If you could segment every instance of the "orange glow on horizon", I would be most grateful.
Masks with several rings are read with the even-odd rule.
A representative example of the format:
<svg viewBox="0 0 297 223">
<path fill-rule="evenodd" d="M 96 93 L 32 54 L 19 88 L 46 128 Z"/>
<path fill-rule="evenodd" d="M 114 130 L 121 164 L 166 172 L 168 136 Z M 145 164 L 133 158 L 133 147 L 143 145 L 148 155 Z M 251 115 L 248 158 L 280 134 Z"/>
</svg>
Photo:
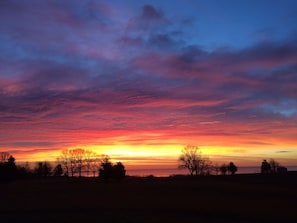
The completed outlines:
<svg viewBox="0 0 297 223">
<path fill-rule="evenodd" d="M 69 147 L 67 149 L 81 148 L 95 152 L 99 156 L 103 154 L 110 156 L 112 162 L 117 162 L 119 161 L 130 167 L 141 166 L 178 166 L 178 158 L 182 149 L 186 145 L 178 144 L 172 144 L 166 145 L 162 144 L 158 145 L 119 145 L 121 144 L 100 146 L 96 145 L 80 145 Z M 235 162 L 239 165 L 245 166 L 258 165 L 264 159 L 268 159 L 273 158 L 286 165 L 296 165 L 296 160 L 297 154 L 294 150 L 290 153 L 290 157 L 284 152 L 277 153 L 279 146 L 271 146 L 268 148 L 259 148 L 251 150 L 250 147 L 244 146 L 239 147 L 221 146 L 200 146 L 200 151 L 203 157 L 208 157 L 213 163 L 218 164 L 226 163 L 231 161 Z M 52 161 L 56 161 L 61 154 L 62 149 L 54 149 L 49 151 L 31 152 L 18 153 L 16 156 L 17 161 L 21 162 Z"/>
</svg>

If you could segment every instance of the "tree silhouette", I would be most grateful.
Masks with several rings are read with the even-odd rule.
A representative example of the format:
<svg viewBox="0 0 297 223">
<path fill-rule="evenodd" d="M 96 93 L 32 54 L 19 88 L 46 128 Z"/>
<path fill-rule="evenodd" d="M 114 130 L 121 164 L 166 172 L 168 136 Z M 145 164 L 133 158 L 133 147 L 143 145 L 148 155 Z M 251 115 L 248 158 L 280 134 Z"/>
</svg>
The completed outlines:
<svg viewBox="0 0 297 223">
<path fill-rule="evenodd" d="M 17 173 L 18 177 L 23 178 L 33 177 L 32 176 L 33 174 L 28 162 L 26 162 L 24 166 L 22 165 L 18 165 L 17 168 Z"/>
<path fill-rule="evenodd" d="M 54 169 L 54 174 L 53 172 L 54 176 L 61 176 L 63 173 L 63 169 L 61 164 L 58 164 Z"/>
<path fill-rule="evenodd" d="M 36 175 L 40 177 L 45 177 L 50 176 L 52 168 L 50 164 L 47 162 L 38 162 L 34 172 L 35 172 Z"/>
<path fill-rule="evenodd" d="M 93 156 L 90 160 L 90 169 L 92 173 L 93 171 L 93 177 L 95 177 L 96 173 L 97 172 L 100 165 L 100 160 L 94 152 L 93 155 Z"/>
<path fill-rule="evenodd" d="M 220 173 L 220 166 L 218 164 L 214 164 L 213 166 L 212 164 L 212 168 L 216 176 L 217 175 Z"/>
<path fill-rule="evenodd" d="M 89 176 L 89 174 L 91 170 L 92 164 L 93 152 L 89 150 L 85 150 L 84 155 L 84 160 L 86 171 L 87 176 Z"/>
<path fill-rule="evenodd" d="M 277 168 L 281 167 L 280 166 L 280 164 L 276 161 L 274 159 L 270 159 L 269 163 L 271 168 L 271 172 L 274 173 L 278 172 L 277 171 Z"/>
<path fill-rule="evenodd" d="M 237 168 L 235 164 L 232 162 L 230 162 L 228 166 L 228 173 L 229 171 L 232 175 L 236 174 L 234 173 L 237 172 Z"/>
<path fill-rule="evenodd" d="M 80 148 L 78 148 L 73 150 L 72 151 L 72 157 L 74 164 L 76 170 L 77 170 L 79 177 L 81 177 L 82 171 L 82 170 L 84 163 L 85 150 Z"/>
<path fill-rule="evenodd" d="M 121 162 L 117 162 L 113 167 L 113 174 L 114 178 L 118 180 L 122 180 L 124 177 L 125 179 L 126 171 L 124 166 Z"/>
<path fill-rule="evenodd" d="M 226 164 L 224 164 L 220 167 L 220 171 L 222 175 L 226 175 L 226 174 L 228 170 L 228 168 Z"/>
<path fill-rule="evenodd" d="M 270 173 L 271 171 L 271 167 L 269 163 L 265 160 L 263 160 L 261 167 L 261 173 L 266 174 Z"/>
<path fill-rule="evenodd" d="M 212 163 L 209 159 L 210 158 L 202 158 L 200 162 L 198 162 L 197 170 L 198 168 L 197 174 L 204 175 L 210 175 L 213 168 Z"/>
<path fill-rule="evenodd" d="M 0 163 L 8 162 L 8 160 L 11 155 L 7 152 L 0 152 Z"/>
<path fill-rule="evenodd" d="M 197 175 L 198 173 L 197 168 L 198 170 L 198 162 L 202 161 L 201 160 L 201 155 L 202 154 L 198 153 L 199 148 L 197 146 L 193 146 L 189 145 L 185 147 L 184 147 L 179 158 L 180 163 L 182 163 L 178 166 L 181 168 L 187 168 L 191 176 L 195 174 Z"/>
<path fill-rule="evenodd" d="M 70 168 L 70 151 L 67 149 L 63 149 L 65 150 L 62 150 L 61 154 L 58 158 L 58 162 L 61 162 L 65 170 L 64 172 L 65 176 L 69 176 Z M 73 173 L 72 171 L 72 175 L 73 177 Z"/>
<path fill-rule="evenodd" d="M 101 163 L 99 170 L 99 177 L 105 180 L 106 181 L 110 179 L 111 177 L 112 179 L 113 173 L 113 166 L 111 162 L 110 163 L 110 159 L 109 156 L 105 155 L 104 155 L 102 160 Z"/>
<path fill-rule="evenodd" d="M 61 155 L 57 158 L 58 162 L 62 164 L 65 171 L 64 172 L 67 177 L 70 174 L 73 178 L 75 175 L 82 176 L 83 172 L 88 176 L 89 176 L 90 170 L 93 174 L 94 177 L 96 173 L 100 164 L 100 160 L 95 152 L 92 152 L 92 151 L 79 148 L 75 148 L 77 149 L 68 149 L 62 150 Z"/>
<path fill-rule="evenodd" d="M 114 166 L 110 160 L 109 156 L 105 155 L 103 155 L 103 156 L 99 170 L 99 177 L 107 181 L 112 178 L 117 180 L 121 180 L 125 177 L 126 173 L 126 171 L 124 166 L 121 162 L 117 162 Z"/>
<path fill-rule="evenodd" d="M 10 180 L 15 178 L 17 173 L 17 168 L 15 162 L 15 158 L 8 153 L 4 152 L 1 152 L 0 155 L 0 179 L 6 180 Z"/>
<path fill-rule="evenodd" d="M 191 176 L 194 175 L 203 175 L 210 174 L 211 168 L 211 163 L 209 159 L 207 158 L 203 158 L 200 151 L 199 152 L 199 147 L 190 145 L 184 147 L 179 158 L 179 162 L 180 162 L 179 168 L 183 168 L 188 169 L 189 172 Z"/>
<path fill-rule="evenodd" d="M 265 160 L 264 159 L 261 165 L 261 173 L 265 174 L 274 173 L 272 174 L 281 173 L 285 173 L 287 172 L 287 168 L 283 166 L 279 163 L 273 159 L 269 159 L 271 160 L 268 162 Z"/>
</svg>

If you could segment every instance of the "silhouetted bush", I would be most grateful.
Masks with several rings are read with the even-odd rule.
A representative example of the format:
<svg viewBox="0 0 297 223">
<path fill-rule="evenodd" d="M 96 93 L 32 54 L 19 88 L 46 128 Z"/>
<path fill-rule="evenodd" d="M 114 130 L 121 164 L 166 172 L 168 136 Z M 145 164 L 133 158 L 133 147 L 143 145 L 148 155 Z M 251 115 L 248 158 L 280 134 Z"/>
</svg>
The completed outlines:
<svg viewBox="0 0 297 223">
<path fill-rule="evenodd" d="M 261 167 L 261 173 L 266 174 L 270 173 L 271 171 L 271 167 L 269 163 L 265 160 L 263 160 Z"/>
<path fill-rule="evenodd" d="M 101 165 L 101 166 L 99 170 L 99 177 L 107 181 L 108 179 L 112 178 L 113 174 L 113 168 L 112 163 L 108 161 L 109 162 L 103 162 Z"/>
<path fill-rule="evenodd" d="M 51 171 L 52 169 L 51 165 L 47 162 L 41 162 L 37 163 L 37 166 L 34 171 L 35 174 L 40 177 L 46 177 L 51 175 Z"/>
<path fill-rule="evenodd" d="M 224 164 L 220 167 L 220 171 L 222 175 L 226 175 L 226 174 L 228 170 L 228 168 L 226 164 Z"/>
<path fill-rule="evenodd" d="M 283 174 L 288 172 L 286 171 L 288 171 L 286 167 L 280 166 L 278 167 L 277 168 L 277 173 L 279 174 Z"/>
<path fill-rule="evenodd" d="M 283 166 L 281 166 L 278 162 L 273 159 L 269 159 L 271 160 L 268 162 L 265 160 L 264 159 L 261 165 L 261 173 L 264 174 L 282 174 L 287 172 L 287 168 Z"/>
<path fill-rule="evenodd" d="M 113 174 L 114 178 L 118 180 L 123 180 L 121 179 L 125 178 L 126 174 L 126 171 L 124 165 L 120 162 L 116 163 L 113 167 Z"/>
<path fill-rule="evenodd" d="M 230 162 L 228 166 L 228 172 L 233 175 L 238 171 L 236 170 L 238 170 L 236 165 L 232 162 Z"/>
<path fill-rule="evenodd" d="M 24 166 L 17 166 L 17 177 L 20 178 L 24 179 L 25 178 L 31 178 L 33 175 L 32 171 L 26 167 Z"/>
<path fill-rule="evenodd" d="M 120 162 L 119 162 L 114 165 L 110 162 L 110 158 L 107 156 L 105 156 L 102 160 L 101 165 L 99 169 L 99 177 L 105 180 L 106 181 L 113 178 L 113 179 L 122 180 L 126 175 L 126 171 L 124 165 Z"/>
<path fill-rule="evenodd" d="M 63 173 L 63 169 L 61 164 L 58 164 L 54 169 L 53 175 L 56 176 L 61 176 Z"/>
<path fill-rule="evenodd" d="M 4 154 L 1 155 L 3 155 L 1 159 L 0 166 L 0 180 L 11 180 L 15 178 L 16 178 L 17 174 L 17 168 L 15 164 L 15 158 L 12 156 L 10 154 L 8 158 L 7 155 L 9 153 L 6 153 L 4 158 Z"/>
<path fill-rule="evenodd" d="M 271 173 L 277 173 L 277 168 L 281 167 L 280 166 L 280 164 L 276 161 L 274 159 L 270 159 L 269 163 L 271 168 Z"/>
</svg>

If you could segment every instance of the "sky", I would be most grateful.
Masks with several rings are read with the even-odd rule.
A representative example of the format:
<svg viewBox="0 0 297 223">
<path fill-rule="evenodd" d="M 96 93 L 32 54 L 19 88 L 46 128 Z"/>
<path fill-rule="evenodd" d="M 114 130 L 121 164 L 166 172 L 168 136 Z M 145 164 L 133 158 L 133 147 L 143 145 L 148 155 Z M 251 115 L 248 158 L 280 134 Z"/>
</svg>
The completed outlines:
<svg viewBox="0 0 297 223">
<path fill-rule="evenodd" d="M 297 165 L 297 1 L 249 0 L 211 0 L 205 1 L 193 0 L 131 1 L 111 0 L 107 1 L 49 0 L 42 1 L 36 0 L 1 0 L 0 7 L 0 150 L 9 152 L 19 161 L 55 160 L 63 149 L 83 148 L 92 150 L 100 154 L 106 154 L 129 165 L 144 166 L 176 165 L 178 156 L 185 145 L 198 145 L 203 155 L 218 163 L 234 161 L 237 165 L 260 165 L 263 159 L 273 158 L 285 165 Z"/>
</svg>

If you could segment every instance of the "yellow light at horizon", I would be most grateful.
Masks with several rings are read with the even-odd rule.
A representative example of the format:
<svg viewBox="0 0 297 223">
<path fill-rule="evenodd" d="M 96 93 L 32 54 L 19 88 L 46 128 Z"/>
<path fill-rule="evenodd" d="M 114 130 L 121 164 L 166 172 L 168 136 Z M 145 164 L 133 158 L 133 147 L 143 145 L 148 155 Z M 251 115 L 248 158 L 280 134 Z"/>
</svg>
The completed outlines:
<svg viewBox="0 0 297 223">
<path fill-rule="evenodd" d="M 177 161 L 181 153 L 181 151 L 186 145 L 179 144 L 159 145 L 146 145 L 144 144 L 134 145 L 116 144 L 110 145 L 82 144 L 67 148 L 68 149 L 73 149 L 80 148 L 94 152 L 99 156 L 103 154 L 110 156 L 112 162 L 116 162 L 119 161 L 130 165 L 151 165 L 156 164 L 160 165 L 168 163 L 173 163 Z M 289 158 L 287 153 L 277 153 L 279 146 L 270 146 L 266 148 L 259 147 L 243 146 L 201 146 L 197 145 L 201 151 L 201 155 L 208 158 L 216 163 L 223 163 L 231 161 L 246 163 L 258 163 L 263 159 L 268 159 L 273 158 L 277 160 L 283 160 L 293 164 L 297 160 L 293 156 L 297 157 L 297 152 L 293 151 L 296 149 L 289 147 L 283 150 L 291 150 Z M 35 152 L 26 152 L 17 154 L 16 161 L 23 162 L 30 161 L 28 162 L 43 161 L 56 161 L 59 156 L 60 156 L 63 149 L 51 150 Z"/>
</svg>

